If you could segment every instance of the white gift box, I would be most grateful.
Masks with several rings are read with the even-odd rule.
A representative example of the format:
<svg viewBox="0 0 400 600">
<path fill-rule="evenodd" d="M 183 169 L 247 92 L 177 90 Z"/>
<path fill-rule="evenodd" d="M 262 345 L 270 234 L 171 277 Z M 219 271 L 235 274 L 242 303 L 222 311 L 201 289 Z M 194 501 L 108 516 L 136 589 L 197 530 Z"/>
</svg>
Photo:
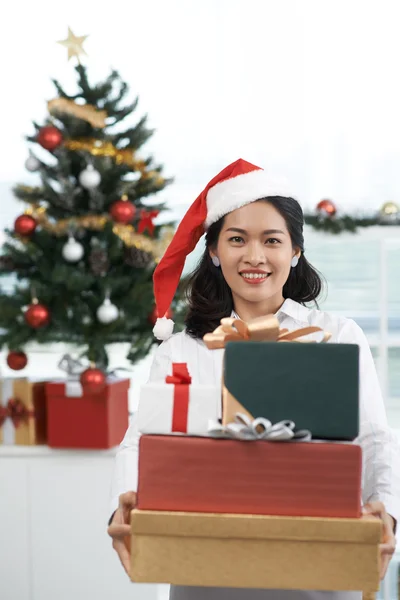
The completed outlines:
<svg viewBox="0 0 400 600">
<path fill-rule="evenodd" d="M 193 435 L 207 435 L 210 420 L 219 420 L 221 411 L 221 389 L 216 386 L 191 384 L 187 385 L 166 383 L 149 383 L 141 387 L 139 406 L 137 415 L 139 432 L 143 434 L 180 434 L 185 433 Z M 182 398 L 187 391 L 187 406 Z M 178 387 L 187 389 L 178 391 Z"/>
</svg>

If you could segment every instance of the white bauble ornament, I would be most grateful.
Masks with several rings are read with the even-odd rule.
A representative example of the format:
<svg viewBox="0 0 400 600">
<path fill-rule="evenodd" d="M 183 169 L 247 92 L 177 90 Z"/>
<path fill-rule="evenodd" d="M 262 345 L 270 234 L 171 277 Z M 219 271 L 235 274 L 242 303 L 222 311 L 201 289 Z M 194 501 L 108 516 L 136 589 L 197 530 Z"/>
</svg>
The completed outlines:
<svg viewBox="0 0 400 600">
<path fill-rule="evenodd" d="M 97 187 L 101 181 L 101 176 L 97 169 L 96 171 L 92 165 L 88 165 L 85 170 L 80 173 L 79 177 L 79 181 L 82 186 L 87 189 L 93 189 Z"/>
<path fill-rule="evenodd" d="M 73 236 L 70 236 L 68 242 L 63 246 L 62 251 L 62 255 L 65 260 L 72 263 L 77 262 L 83 257 L 84 253 L 84 249 L 81 243 L 77 242 Z"/>
<path fill-rule="evenodd" d="M 25 162 L 25 166 L 28 171 L 33 172 L 39 170 L 40 164 L 40 162 L 32 155 L 30 155 Z"/>
<path fill-rule="evenodd" d="M 113 322 L 119 318 L 119 312 L 117 307 L 111 303 L 111 302 L 107 297 L 103 303 L 98 309 L 96 315 L 97 313 L 97 319 L 103 324 L 108 324 Z"/>
</svg>

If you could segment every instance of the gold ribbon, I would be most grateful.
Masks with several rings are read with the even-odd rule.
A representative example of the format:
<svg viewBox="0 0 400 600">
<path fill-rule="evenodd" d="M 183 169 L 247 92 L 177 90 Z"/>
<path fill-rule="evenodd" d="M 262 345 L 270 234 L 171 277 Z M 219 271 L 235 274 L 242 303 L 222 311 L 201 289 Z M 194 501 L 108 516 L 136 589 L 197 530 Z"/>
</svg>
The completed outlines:
<svg viewBox="0 0 400 600">
<path fill-rule="evenodd" d="M 294 341 L 299 342 L 326 342 L 330 339 L 331 334 L 323 331 L 320 327 L 312 326 L 304 327 L 290 332 L 286 329 L 280 329 L 279 322 L 277 318 L 273 315 L 266 315 L 268 316 L 255 318 L 248 322 L 232 317 L 225 318 L 221 319 L 221 324 L 211 333 L 205 334 L 203 340 L 208 349 L 218 349 L 225 348 L 227 342 L 234 341 L 265 341 L 288 342 Z M 308 339 L 302 339 L 313 333 L 320 333 L 318 340 Z"/>
<path fill-rule="evenodd" d="M 95 128 L 104 128 L 106 124 L 105 120 L 109 114 L 104 110 L 98 110 L 96 107 L 89 104 L 79 105 L 73 101 L 65 98 L 56 98 L 48 102 L 48 109 L 50 113 L 56 116 L 59 114 L 68 114 L 88 122 Z"/>
</svg>

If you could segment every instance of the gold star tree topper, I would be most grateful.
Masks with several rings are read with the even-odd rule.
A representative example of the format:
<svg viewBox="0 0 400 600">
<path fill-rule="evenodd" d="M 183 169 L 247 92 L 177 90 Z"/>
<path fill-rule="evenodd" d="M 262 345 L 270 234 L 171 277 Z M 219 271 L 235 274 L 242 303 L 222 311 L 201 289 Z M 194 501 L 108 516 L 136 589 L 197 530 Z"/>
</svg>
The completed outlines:
<svg viewBox="0 0 400 600">
<path fill-rule="evenodd" d="M 68 60 L 73 57 L 77 57 L 79 63 L 79 56 L 88 54 L 83 48 L 83 44 L 87 37 L 87 35 L 83 36 L 75 36 L 70 27 L 68 27 L 68 37 L 64 40 L 58 41 L 58 43 L 62 45 L 68 49 Z"/>
</svg>

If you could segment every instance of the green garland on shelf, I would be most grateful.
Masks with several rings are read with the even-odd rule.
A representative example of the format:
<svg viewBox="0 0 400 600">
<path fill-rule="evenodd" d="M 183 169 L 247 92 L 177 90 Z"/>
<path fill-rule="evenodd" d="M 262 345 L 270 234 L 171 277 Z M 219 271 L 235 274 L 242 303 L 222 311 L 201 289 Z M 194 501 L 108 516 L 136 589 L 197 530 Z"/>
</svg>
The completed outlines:
<svg viewBox="0 0 400 600">
<path fill-rule="evenodd" d="M 323 199 L 318 204 L 314 213 L 304 213 L 304 219 L 306 224 L 312 226 L 315 230 L 333 234 L 338 234 L 346 232 L 352 233 L 356 233 L 359 228 L 364 228 L 374 226 L 400 226 L 400 205 L 394 202 L 385 202 L 379 211 L 376 212 L 373 216 L 355 217 L 346 214 L 342 215 L 338 214 L 335 203 L 328 199 Z"/>
<path fill-rule="evenodd" d="M 305 214 L 305 223 L 312 226 L 316 230 L 334 234 L 338 234 L 346 232 L 356 233 L 359 228 L 362 228 L 379 225 L 400 225 L 400 219 L 396 222 L 392 220 L 390 221 L 386 221 L 381 218 L 354 218 L 348 215 L 340 216 L 326 216 L 311 214 Z"/>
</svg>

